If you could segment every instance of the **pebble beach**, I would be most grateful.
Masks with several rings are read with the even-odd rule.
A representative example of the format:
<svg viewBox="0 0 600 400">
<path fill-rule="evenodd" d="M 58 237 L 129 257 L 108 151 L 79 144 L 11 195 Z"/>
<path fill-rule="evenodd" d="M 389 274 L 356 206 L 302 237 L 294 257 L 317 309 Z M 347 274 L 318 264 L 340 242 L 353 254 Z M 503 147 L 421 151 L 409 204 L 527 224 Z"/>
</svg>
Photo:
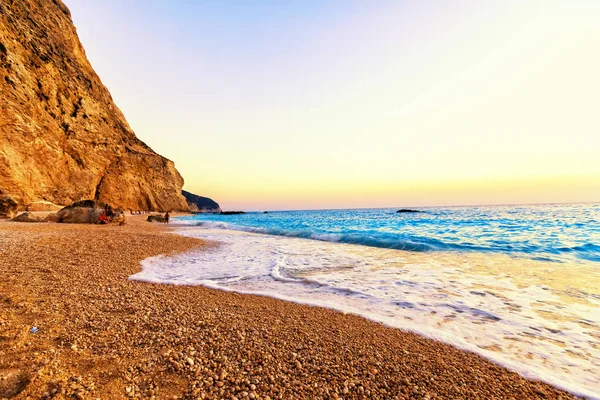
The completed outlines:
<svg viewBox="0 0 600 400">
<path fill-rule="evenodd" d="M 352 315 L 253 295 L 244 295 L 194 286 L 161 285 L 132 281 L 127 278 L 140 270 L 140 260 L 154 256 L 207 248 L 218 244 L 172 234 L 168 225 L 145 223 L 145 215 L 128 217 L 127 226 L 114 226 L 0 222 L 0 399 L 53 398 L 103 399 L 112 398 L 207 399 L 570 399 L 575 397 L 544 383 L 530 381 L 475 354 Z"/>
</svg>

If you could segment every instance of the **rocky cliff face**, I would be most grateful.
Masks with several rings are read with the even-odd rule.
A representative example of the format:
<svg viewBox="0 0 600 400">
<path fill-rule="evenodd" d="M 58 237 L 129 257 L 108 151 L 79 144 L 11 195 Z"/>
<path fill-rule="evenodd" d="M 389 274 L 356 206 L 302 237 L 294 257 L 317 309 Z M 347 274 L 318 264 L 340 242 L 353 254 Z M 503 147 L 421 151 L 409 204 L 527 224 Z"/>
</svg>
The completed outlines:
<svg viewBox="0 0 600 400">
<path fill-rule="evenodd" d="M 92 199 L 122 208 L 160 210 L 189 210 L 182 193 L 183 180 L 171 161 L 159 155 L 137 138 L 90 64 L 80 43 L 68 9 L 60 0 L 1 0 L 0 8 L 0 187 L 18 202 L 20 208 L 37 201 L 46 201 L 63 205 L 85 199 Z"/>
<path fill-rule="evenodd" d="M 211 199 L 206 197 L 199 196 L 183 190 L 182 193 L 187 201 L 189 207 L 191 212 L 196 213 L 219 213 L 222 211 L 218 203 Z"/>
</svg>

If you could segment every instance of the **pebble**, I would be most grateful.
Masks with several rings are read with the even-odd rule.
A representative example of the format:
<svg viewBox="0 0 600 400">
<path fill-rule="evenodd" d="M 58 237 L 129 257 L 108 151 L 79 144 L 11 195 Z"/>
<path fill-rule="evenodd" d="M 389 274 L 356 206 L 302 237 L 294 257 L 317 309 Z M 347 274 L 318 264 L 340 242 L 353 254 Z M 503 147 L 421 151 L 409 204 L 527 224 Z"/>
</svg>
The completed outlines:
<svg viewBox="0 0 600 400">
<path fill-rule="evenodd" d="M 43 327 L 43 335 L 33 336 L 27 351 L 32 357 L 34 370 L 40 371 L 20 396 L 32 398 L 54 389 L 53 381 L 63 390 L 57 397 L 108 398 L 105 381 L 124 389 L 123 397 L 168 398 L 176 394 L 184 398 L 244 399 L 393 398 L 437 399 L 454 398 L 537 398 L 570 399 L 568 395 L 543 384 L 530 382 L 475 355 L 352 316 L 261 297 L 238 295 L 197 287 L 154 285 L 126 280 L 128 276 L 140 270 L 139 260 L 162 253 L 189 250 L 200 243 L 194 239 L 163 234 L 146 225 L 135 228 L 135 220 L 126 227 L 109 231 L 86 226 L 40 226 L 36 228 L 8 228 L 0 221 L 0 293 L 13 300 L 3 302 L 0 313 L 3 338 L 2 361 L 7 365 L 21 368 L 23 343 L 17 338 L 34 325 Z M 10 382 L 1 370 L 0 387 Z M 24 309 L 35 313 L 35 321 L 28 316 Z M 52 243 L 52 248 L 40 247 L 40 243 Z M 71 352 L 67 343 L 82 351 Z M 38 254 L 52 254 L 49 261 Z"/>
</svg>

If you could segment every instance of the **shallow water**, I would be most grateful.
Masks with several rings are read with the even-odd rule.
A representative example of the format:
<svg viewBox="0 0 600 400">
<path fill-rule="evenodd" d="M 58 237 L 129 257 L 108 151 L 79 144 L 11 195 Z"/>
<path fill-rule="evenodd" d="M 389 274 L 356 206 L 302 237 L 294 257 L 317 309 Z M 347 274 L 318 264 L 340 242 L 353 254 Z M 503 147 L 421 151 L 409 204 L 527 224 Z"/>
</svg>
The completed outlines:
<svg viewBox="0 0 600 400">
<path fill-rule="evenodd" d="M 318 210 L 314 211 L 285 211 L 224 216 L 209 214 L 181 218 L 180 221 L 187 224 L 230 229 L 292 237 L 297 237 L 411 251 L 491 252 L 558 262 L 582 260 L 600 262 L 600 204 L 570 204 L 565 205 L 458 207 L 422 208 L 420 213 L 396 213 L 396 209 Z"/>
<path fill-rule="evenodd" d="M 313 305 L 318 305 L 356 314 L 396 327 L 412 331 L 479 353 L 528 377 L 540 379 L 575 393 L 600 399 L 600 263 L 596 262 L 597 252 L 591 251 L 597 243 L 598 233 L 596 224 L 583 233 L 572 210 L 559 208 L 551 222 L 548 210 L 492 210 L 491 222 L 486 227 L 480 210 L 458 210 L 458 216 L 444 218 L 445 230 L 458 233 L 439 233 L 434 242 L 446 244 L 427 249 L 398 250 L 392 246 L 371 246 L 285 236 L 259 234 L 247 231 L 266 229 L 264 221 L 272 214 L 246 214 L 234 220 L 229 217 L 205 216 L 181 221 L 191 226 L 179 228 L 180 234 L 223 242 L 222 246 L 206 251 L 189 253 L 175 257 L 157 257 L 142 261 L 143 270 L 131 278 L 145 281 L 178 284 L 201 285 L 247 293 L 256 293 Z M 386 210 L 367 210 L 368 218 L 402 219 L 403 229 L 397 221 L 379 223 L 386 227 L 381 232 L 401 231 L 398 241 L 426 245 L 425 233 L 432 231 L 433 217 L 414 214 L 398 216 Z M 382 236 L 367 234 L 361 226 L 369 225 L 371 231 L 374 221 L 362 222 L 359 215 L 363 210 L 358 210 L 350 223 L 340 216 L 350 211 L 333 211 L 327 223 L 331 232 L 331 220 L 337 219 L 346 233 L 380 240 Z M 305 212 L 304 231 L 317 235 L 327 234 L 322 216 L 327 211 Z M 580 220 L 597 221 L 598 205 L 586 210 L 576 209 Z M 298 232 L 302 212 L 294 212 L 295 226 L 285 232 Z M 497 225 L 520 227 L 515 238 L 506 227 L 492 228 Z M 467 223 L 465 215 L 479 215 L 476 222 Z M 500 231 L 494 239 L 485 235 L 487 231 Z M 245 230 L 214 229 L 216 223 L 228 229 L 234 227 Z M 282 220 L 291 218 L 284 215 L 276 218 L 280 227 Z M 452 229 L 450 220 L 461 221 Z M 436 209 L 436 215 L 452 212 Z M 255 226 L 249 226 L 253 216 L 257 219 Z M 522 215 L 525 222 L 519 222 L 516 214 Z M 420 222 L 404 220 L 426 218 Z M 203 226 L 192 226 L 201 221 Z"/>
</svg>

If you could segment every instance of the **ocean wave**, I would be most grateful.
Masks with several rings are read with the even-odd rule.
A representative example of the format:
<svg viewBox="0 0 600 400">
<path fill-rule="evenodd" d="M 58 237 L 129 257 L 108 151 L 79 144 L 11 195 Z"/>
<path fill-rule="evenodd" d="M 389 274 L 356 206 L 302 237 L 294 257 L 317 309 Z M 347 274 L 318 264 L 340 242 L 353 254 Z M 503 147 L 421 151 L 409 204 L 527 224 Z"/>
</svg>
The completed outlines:
<svg viewBox="0 0 600 400">
<path fill-rule="evenodd" d="M 543 253 L 558 255 L 574 252 L 576 257 L 583 260 L 600 262 L 600 247 L 590 243 L 580 246 L 556 248 L 544 248 L 538 245 L 523 245 L 519 248 L 509 243 L 497 240 L 493 241 L 493 246 L 483 246 L 467 242 L 446 242 L 433 238 L 421 237 L 416 240 L 401 240 L 394 234 L 385 235 L 361 234 L 317 233 L 307 230 L 289 230 L 277 228 L 252 227 L 235 225 L 231 223 L 211 221 L 195 221 L 186 225 L 217 229 L 233 230 L 278 236 L 301 238 L 321 241 L 342 243 L 415 252 L 444 251 L 468 251 L 504 253 L 526 256 Z M 542 261 L 557 262 L 563 262 L 560 258 L 534 256 L 530 258 Z"/>
<path fill-rule="evenodd" d="M 388 237 L 381 237 L 365 236 L 358 234 L 338 234 L 316 233 L 309 230 L 288 230 L 284 229 L 240 226 L 228 223 L 208 221 L 201 221 L 190 225 L 215 229 L 222 229 L 244 231 L 244 232 L 265 234 L 277 236 L 291 237 L 323 241 L 362 245 L 371 247 L 386 248 L 399 250 L 423 252 L 442 249 L 445 247 L 457 247 L 456 245 L 446 244 L 432 240 L 430 244 L 412 242 L 399 240 L 391 235 Z"/>
<path fill-rule="evenodd" d="M 155 257 L 142 261 L 142 271 L 129 278 L 147 282 L 186 285 L 202 285 L 217 289 L 268 296 L 295 302 L 337 309 L 343 312 L 356 314 L 390 326 L 415 332 L 485 356 L 530 378 L 549 382 L 578 394 L 595 395 L 598 379 L 593 368 L 598 353 L 597 338 L 593 335 L 599 325 L 596 311 L 600 297 L 594 287 L 586 283 L 580 288 L 575 280 L 572 287 L 553 286 L 561 277 L 582 275 L 593 283 L 600 271 L 589 265 L 546 265 L 516 258 L 513 266 L 506 265 L 504 256 L 490 255 L 435 253 L 396 253 L 374 248 L 358 248 L 334 244 L 349 238 L 340 233 L 332 233 L 309 240 L 299 240 L 267 235 L 248 234 L 234 231 L 235 220 L 201 223 L 201 228 L 185 228 L 178 230 L 182 235 L 217 241 L 222 244 L 211 251 L 195 250 L 175 256 Z M 509 269 L 503 274 L 489 274 L 485 266 L 495 268 L 500 264 Z M 575 349 L 584 357 L 572 358 L 567 355 L 568 349 Z M 585 246 L 585 250 L 593 250 L 593 246 Z"/>
<path fill-rule="evenodd" d="M 291 237 L 338 243 L 342 243 L 415 252 L 427 252 L 438 251 L 500 253 L 520 258 L 526 258 L 559 263 L 570 262 L 600 262 L 600 228 L 596 218 L 590 218 L 600 211 L 597 206 L 582 206 L 481 207 L 428 209 L 426 213 L 397 217 L 393 209 L 300 211 L 273 212 L 268 214 L 258 213 L 230 216 L 208 215 L 178 218 L 174 221 L 187 226 L 198 226 L 215 229 L 225 229 L 287 237 Z"/>
</svg>

